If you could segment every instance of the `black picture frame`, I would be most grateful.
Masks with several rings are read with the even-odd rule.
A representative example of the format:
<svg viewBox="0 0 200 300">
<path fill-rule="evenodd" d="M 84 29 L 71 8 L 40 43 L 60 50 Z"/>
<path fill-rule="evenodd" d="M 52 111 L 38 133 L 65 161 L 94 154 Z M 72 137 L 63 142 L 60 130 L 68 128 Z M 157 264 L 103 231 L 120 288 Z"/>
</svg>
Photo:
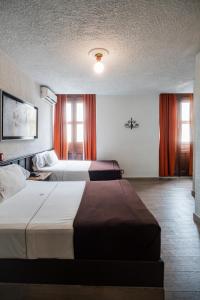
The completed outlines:
<svg viewBox="0 0 200 300">
<path fill-rule="evenodd" d="M 20 99 L 2 90 L 0 92 L 0 132 L 0 139 L 1 141 L 12 140 L 33 140 L 38 138 L 38 108 L 30 103 Z M 36 134 L 33 136 L 16 136 L 8 135 L 10 136 L 4 135 L 4 97 L 9 98 L 7 99 L 13 100 L 20 103 L 30 107 L 36 110 L 36 125 L 35 123 L 36 129 Z"/>
</svg>

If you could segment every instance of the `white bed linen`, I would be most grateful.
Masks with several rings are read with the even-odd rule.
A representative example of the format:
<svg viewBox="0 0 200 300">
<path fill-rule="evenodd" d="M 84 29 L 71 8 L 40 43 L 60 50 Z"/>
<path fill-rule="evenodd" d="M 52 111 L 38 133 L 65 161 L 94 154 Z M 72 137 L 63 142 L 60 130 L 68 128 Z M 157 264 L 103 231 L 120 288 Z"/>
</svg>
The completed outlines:
<svg viewBox="0 0 200 300">
<path fill-rule="evenodd" d="M 85 182 L 81 181 L 77 182 L 58 182 L 56 186 L 52 191 L 48 199 L 43 205 L 28 225 L 27 230 L 27 257 L 31 259 L 40 258 L 55 258 L 72 259 L 74 258 L 73 235 L 73 222 L 77 212 L 82 196 L 85 186 Z"/>
<path fill-rule="evenodd" d="M 52 172 L 52 174 L 49 179 L 51 181 L 89 181 L 89 173 L 88 171 L 90 167 L 91 163 L 91 161 L 73 160 L 59 160 L 55 165 L 51 166 L 46 166 L 42 168 L 39 168 L 36 170 L 41 171 L 48 172 Z"/>
<path fill-rule="evenodd" d="M 26 229 L 27 225 L 47 198 L 52 188 L 57 184 L 52 182 L 50 185 L 43 185 L 43 182 L 39 182 L 27 181 L 26 187 L 22 190 L 13 196 L 0 203 L 0 258 L 26 258 Z"/>
<path fill-rule="evenodd" d="M 73 221 L 80 203 L 86 182 L 50 182 L 28 181 L 26 187 L 16 195 L 8 199 L 4 202 L 0 203 L 0 258 L 67 258 L 69 259 L 74 257 L 73 244 Z"/>
</svg>

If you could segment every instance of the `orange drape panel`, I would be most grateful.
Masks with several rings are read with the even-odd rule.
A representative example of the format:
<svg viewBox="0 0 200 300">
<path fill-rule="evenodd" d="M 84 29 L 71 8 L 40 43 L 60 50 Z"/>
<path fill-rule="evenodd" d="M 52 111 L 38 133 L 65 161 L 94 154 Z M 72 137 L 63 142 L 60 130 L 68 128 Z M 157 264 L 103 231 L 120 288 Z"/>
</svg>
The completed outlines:
<svg viewBox="0 0 200 300">
<path fill-rule="evenodd" d="M 189 161 L 189 176 L 192 176 L 193 174 L 193 94 L 191 94 L 189 95 L 190 105 L 190 111 L 191 127 L 191 141 L 190 146 Z"/>
<path fill-rule="evenodd" d="M 54 148 L 57 154 L 59 159 L 67 159 L 67 139 L 66 120 L 66 110 L 67 96 L 65 95 L 57 95 L 57 104 L 55 105 L 54 118 Z"/>
<path fill-rule="evenodd" d="M 177 100 L 175 94 L 160 94 L 160 110 L 159 114 L 160 116 L 160 138 L 159 159 L 159 176 L 174 176 L 176 160 L 177 142 Z"/>
<path fill-rule="evenodd" d="M 83 94 L 84 112 L 84 155 L 86 160 L 96 160 L 96 95 L 92 94 L 85 94 L 84 96 Z"/>
</svg>

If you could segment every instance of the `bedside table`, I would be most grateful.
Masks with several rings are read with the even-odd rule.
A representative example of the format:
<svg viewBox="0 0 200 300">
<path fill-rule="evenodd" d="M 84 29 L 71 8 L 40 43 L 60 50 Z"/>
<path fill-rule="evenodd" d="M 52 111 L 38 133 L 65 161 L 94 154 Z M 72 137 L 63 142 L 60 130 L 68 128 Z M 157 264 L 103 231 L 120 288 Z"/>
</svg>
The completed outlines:
<svg viewBox="0 0 200 300">
<path fill-rule="evenodd" d="M 52 173 L 53 172 L 35 172 L 40 175 L 37 177 L 30 176 L 28 179 L 28 180 L 41 181 L 48 181 L 49 178 Z"/>
</svg>

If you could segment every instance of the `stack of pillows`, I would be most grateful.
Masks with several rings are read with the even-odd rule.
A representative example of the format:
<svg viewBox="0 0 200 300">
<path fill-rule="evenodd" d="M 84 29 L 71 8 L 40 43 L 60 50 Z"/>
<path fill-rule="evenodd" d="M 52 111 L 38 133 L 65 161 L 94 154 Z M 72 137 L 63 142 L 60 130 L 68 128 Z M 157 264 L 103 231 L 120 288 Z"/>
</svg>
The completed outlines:
<svg viewBox="0 0 200 300">
<path fill-rule="evenodd" d="M 35 170 L 39 170 L 44 167 L 47 166 L 52 166 L 56 164 L 59 161 L 57 156 L 54 150 L 50 150 L 52 151 L 48 151 L 36 154 L 33 158 L 33 169 Z"/>
<path fill-rule="evenodd" d="M 2 167 L 0 167 L 0 202 L 14 195 L 18 192 L 22 190 L 26 185 L 26 179 L 30 176 L 30 172 L 26 170 L 19 165 L 13 164 L 10 165 Z"/>
<path fill-rule="evenodd" d="M 20 165 L 12 164 L 11 165 L 0 167 L 0 202 L 14 195 L 18 192 L 25 188 L 26 184 L 26 179 L 30 176 L 30 172 L 26 170 L 22 167 Z M 45 166 L 51 166 L 57 163 L 58 162 L 58 158 L 54 150 L 50 151 L 48 151 L 41 153 L 35 155 L 33 159 L 33 168 L 36 170 L 43 168 Z"/>
</svg>

